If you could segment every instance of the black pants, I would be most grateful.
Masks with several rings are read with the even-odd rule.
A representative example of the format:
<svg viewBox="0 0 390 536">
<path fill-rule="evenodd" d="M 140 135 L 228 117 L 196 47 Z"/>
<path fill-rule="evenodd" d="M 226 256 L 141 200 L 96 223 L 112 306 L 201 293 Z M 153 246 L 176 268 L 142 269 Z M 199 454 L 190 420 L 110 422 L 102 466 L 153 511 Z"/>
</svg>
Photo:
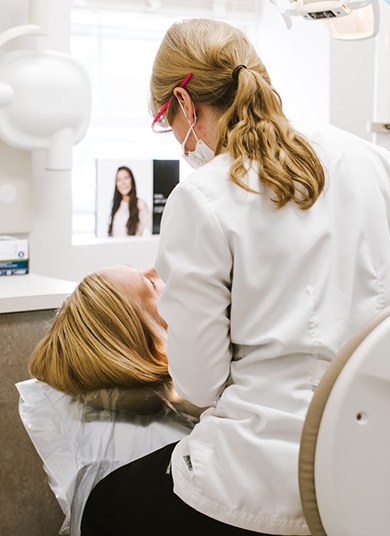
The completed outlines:
<svg viewBox="0 0 390 536">
<path fill-rule="evenodd" d="M 191 508 L 173 493 L 173 484 L 171 475 L 167 470 L 175 442 L 137 460 L 115 470 L 97 484 L 92 491 L 86 503 L 81 525 L 81 536 L 183 536 L 190 533 L 200 536 L 227 536 L 262 535 L 259 533 L 240 529 L 215 520 Z"/>
</svg>

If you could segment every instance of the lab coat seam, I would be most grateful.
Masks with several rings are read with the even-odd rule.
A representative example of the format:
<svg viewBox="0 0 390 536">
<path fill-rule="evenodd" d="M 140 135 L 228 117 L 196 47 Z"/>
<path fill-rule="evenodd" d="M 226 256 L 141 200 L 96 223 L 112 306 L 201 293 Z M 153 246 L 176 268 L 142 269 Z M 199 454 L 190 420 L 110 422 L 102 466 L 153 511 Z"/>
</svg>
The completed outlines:
<svg viewBox="0 0 390 536">
<path fill-rule="evenodd" d="M 315 291 L 311 285 L 307 285 L 307 293 L 309 297 L 309 313 L 308 317 L 309 325 L 309 332 L 313 341 L 314 347 L 316 351 L 312 353 L 314 359 L 310 370 L 309 379 L 309 387 L 313 392 L 316 388 L 319 380 L 318 373 L 319 359 L 321 354 L 320 349 L 323 345 L 321 340 L 319 328 L 319 322 L 318 318 L 315 313 Z"/>
<path fill-rule="evenodd" d="M 385 306 L 385 302 L 384 289 L 383 281 L 381 276 L 380 273 L 376 272 L 376 286 L 377 294 L 376 307 L 376 311 L 377 313 L 381 311 Z"/>
<path fill-rule="evenodd" d="M 322 343 L 319 331 L 319 322 L 318 318 L 315 313 L 315 293 L 313 288 L 311 285 L 307 285 L 307 293 L 309 297 L 309 318 L 308 316 L 309 324 L 309 331 L 315 347 L 317 351 L 316 355 L 320 354 L 319 350 L 322 345 Z"/>
<path fill-rule="evenodd" d="M 214 221 L 215 225 L 223 239 L 226 250 L 231 259 L 232 257 L 232 253 L 226 236 L 220 221 L 217 215 L 205 193 L 199 189 L 196 185 L 190 182 L 186 182 L 185 185 L 193 190 L 199 198 L 203 200 L 203 203 L 199 200 L 200 205 L 205 209 L 205 212 L 210 214 L 210 218 Z"/>
</svg>

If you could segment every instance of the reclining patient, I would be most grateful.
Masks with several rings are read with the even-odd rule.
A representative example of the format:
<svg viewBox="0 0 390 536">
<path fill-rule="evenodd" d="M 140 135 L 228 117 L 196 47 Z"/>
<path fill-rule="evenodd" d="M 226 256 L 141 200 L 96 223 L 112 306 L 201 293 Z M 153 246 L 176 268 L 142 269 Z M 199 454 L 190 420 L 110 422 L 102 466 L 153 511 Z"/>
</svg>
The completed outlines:
<svg viewBox="0 0 390 536">
<path fill-rule="evenodd" d="M 166 324 L 157 312 L 157 303 L 164 286 L 154 269 L 139 271 L 126 265 L 110 267 L 86 276 L 60 308 L 49 330 L 34 350 L 29 360 L 29 371 L 32 376 L 59 390 L 105 408 L 140 414 L 158 414 L 169 408 L 188 420 L 197 420 L 203 410 L 179 398 L 174 390 L 168 370 L 166 350 Z M 111 395 L 115 387 L 115 397 Z"/>
</svg>

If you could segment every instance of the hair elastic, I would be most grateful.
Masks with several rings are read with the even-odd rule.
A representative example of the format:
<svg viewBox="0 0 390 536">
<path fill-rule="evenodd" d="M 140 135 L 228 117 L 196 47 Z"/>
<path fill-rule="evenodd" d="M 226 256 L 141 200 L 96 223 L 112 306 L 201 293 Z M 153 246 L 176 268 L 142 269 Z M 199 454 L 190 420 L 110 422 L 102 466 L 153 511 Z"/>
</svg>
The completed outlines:
<svg viewBox="0 0 390 536">
<path fill-rule="evenodd" d="M 238 75 L 241 69 L 243 68 L 247 69 L 247 66 L 243 64 L 239 64 L 233 69 L 232 74 L 232 78 L 235 83 L 237 83 L 238 79 Z"/>
</svg>

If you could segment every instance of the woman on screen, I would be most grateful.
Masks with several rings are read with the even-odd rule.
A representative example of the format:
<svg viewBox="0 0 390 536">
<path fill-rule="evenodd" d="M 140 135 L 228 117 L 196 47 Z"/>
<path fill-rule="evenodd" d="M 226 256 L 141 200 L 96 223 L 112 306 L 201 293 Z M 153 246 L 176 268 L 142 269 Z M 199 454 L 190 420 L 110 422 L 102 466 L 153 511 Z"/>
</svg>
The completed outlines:
<svg viewBox="0 0 390 536">
<path fill-rule="evenodd" d="M 116 174 L 115 185 L 108 231 L 108 235 L 112 237 L 136 236 L 151 235 L 150 209 L 145 201 L 137 196 L 136 183 L 132 170 L 126 166 L 120 166 L 117 170 Z"/>
</svg>

